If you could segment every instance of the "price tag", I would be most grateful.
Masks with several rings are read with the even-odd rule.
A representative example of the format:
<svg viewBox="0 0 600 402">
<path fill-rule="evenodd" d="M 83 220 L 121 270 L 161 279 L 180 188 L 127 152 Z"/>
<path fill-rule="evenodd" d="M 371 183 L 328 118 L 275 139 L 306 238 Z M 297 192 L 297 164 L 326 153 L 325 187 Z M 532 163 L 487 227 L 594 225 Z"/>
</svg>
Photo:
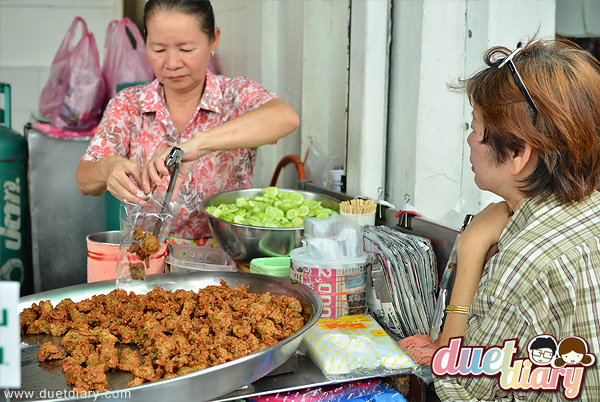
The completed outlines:
<svg viewBox="0 0 600 402">
<path fill-rule="evenodd" d="M 18 308 L 20 289 L 20 283 L 15 281 L 0 281 L 0 388 L 21 388 L 21 362 L 20 339 L 20 321 Z"/>
</svg>

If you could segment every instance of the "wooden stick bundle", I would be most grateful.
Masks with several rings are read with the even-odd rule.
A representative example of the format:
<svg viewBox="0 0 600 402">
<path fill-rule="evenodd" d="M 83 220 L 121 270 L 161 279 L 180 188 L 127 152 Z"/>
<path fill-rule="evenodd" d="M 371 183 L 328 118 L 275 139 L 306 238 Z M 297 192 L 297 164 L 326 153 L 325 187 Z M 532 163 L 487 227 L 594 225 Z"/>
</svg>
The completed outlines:
<svg viewBox="0 0 600 402">
<path fill-rule="evenodd" d="M 377 205 L 374 201 L 370 200 L 357 199 L 353 199 L 349 201 L 344 201 L 340 203 L 340 211 L 347 214 L 360 215 L 374 213 Z"/>
</svg>

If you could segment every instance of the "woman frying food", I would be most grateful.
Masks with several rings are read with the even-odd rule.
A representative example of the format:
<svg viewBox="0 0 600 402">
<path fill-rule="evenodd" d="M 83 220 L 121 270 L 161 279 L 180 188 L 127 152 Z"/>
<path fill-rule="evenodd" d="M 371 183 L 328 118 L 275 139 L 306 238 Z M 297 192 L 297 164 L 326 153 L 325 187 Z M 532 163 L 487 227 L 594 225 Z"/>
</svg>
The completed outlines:
<svg viewBox="0 0 600 402">
<path fill-rule="evenodd" d="M 211 235 L 210 229 L 199 208 L 202 199 L 221 192 L 251 187 L 254 165 L 258 146 L 275 142 L 295 130 L 299 124 L 298 115 L 288 104 L 251 79 L 244 77 L 230 78 L 213 74 L 207 67 L 219 44 L 221 30 L 215 26 L 213 10 L 209 0 L 149 0 L 145 6 L 143 19 L 147 54 L 156 77 L 153 82 L 124 89 L 111 100 L 92 140 L 77 169 L 77 180 L 80 191 L 86 195 L 100 195 L 108 191 L 119 200 L 144 205 L 153 184 L 158 184 L 156 197 L 164 197 L 169 180 L 169 170 L 163 165 L 173 146 L 179 147 L 184 153 L 174 193 L 181 204 L 181 211 L 170 232 L 175 237 L 192 240 L 195 245 L 203 245 Z"/>
</svg>

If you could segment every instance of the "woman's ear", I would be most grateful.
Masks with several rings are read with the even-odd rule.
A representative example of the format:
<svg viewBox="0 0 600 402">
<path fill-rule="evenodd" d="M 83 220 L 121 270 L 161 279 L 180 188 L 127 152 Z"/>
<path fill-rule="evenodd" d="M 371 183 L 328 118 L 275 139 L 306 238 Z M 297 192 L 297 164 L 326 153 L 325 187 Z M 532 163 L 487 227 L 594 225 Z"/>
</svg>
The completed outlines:
<svg viewBox="0 0 600 402">
<path fill-rule="evenodd" d="M 216 27 L 215 26 L 213 37 L 211 42 L 210 49 L 214 53 L 217 49 L 219 45 L 220 41 L 220 28 Z"/>
<path fill-rule="evenodd" d="M 527 175 L 534 169 L 537 162 L 537 158 L 535 153 L 529 143 L 525 143 L 522 149 L 515 154 L 512 160 L 511 172 L 514 176 L 518 176 L 524 173 Z"/>
</svg>

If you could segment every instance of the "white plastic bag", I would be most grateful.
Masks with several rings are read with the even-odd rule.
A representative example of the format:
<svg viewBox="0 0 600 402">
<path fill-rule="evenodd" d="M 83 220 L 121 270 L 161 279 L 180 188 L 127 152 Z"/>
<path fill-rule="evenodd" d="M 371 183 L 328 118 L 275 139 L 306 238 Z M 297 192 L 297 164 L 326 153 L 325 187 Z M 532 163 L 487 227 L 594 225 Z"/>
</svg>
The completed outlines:
<svg viewBox="0 0 600 402">
<path fill-rule="evenodd" d="M 304 164 L 304 168 L 308 179 L 316 184 L 325 188 L 334 189 L 332 178 L 329 172 L 331 170 L 339 169 L 339 167 L 343 165 L 340 159 L 337 155 L 327 155 L 323 152 L 318 140 L 314 137 L 310 137 L 310 143 L 308 152 Z"/>
<path fill-rule="evenodd" d="M 166 215 L 161 217 L 162 202 L 151 196 L 145 207 L 136 204 L 122 203 L 120 212 L 121 228 L 123 233 L 116 268 L 116 275 L 117 287 L 126 288 L 136 281 L 144 280 L 146 275 L 164 273 L 167 250 L 166 239 L 180 209 L 178 202 L 172 202 Z M 155 227 L 160 220 L 160 231 L 155 234 Z"/>
<path fill-rule="evenodd" d="M 310 331 L 306 334 L 302 344 L 312 361 L 319 367 L 328 379 L 350 379 L 367 375 L 372 376 L 384 376 L 398 374 L 405 372 L 409 373 L 416 364 L 393 340 L 383 329 L 374 318 L 367 314 L 358 314 L 329 319 L 320 319 Z"/>
</svg>

